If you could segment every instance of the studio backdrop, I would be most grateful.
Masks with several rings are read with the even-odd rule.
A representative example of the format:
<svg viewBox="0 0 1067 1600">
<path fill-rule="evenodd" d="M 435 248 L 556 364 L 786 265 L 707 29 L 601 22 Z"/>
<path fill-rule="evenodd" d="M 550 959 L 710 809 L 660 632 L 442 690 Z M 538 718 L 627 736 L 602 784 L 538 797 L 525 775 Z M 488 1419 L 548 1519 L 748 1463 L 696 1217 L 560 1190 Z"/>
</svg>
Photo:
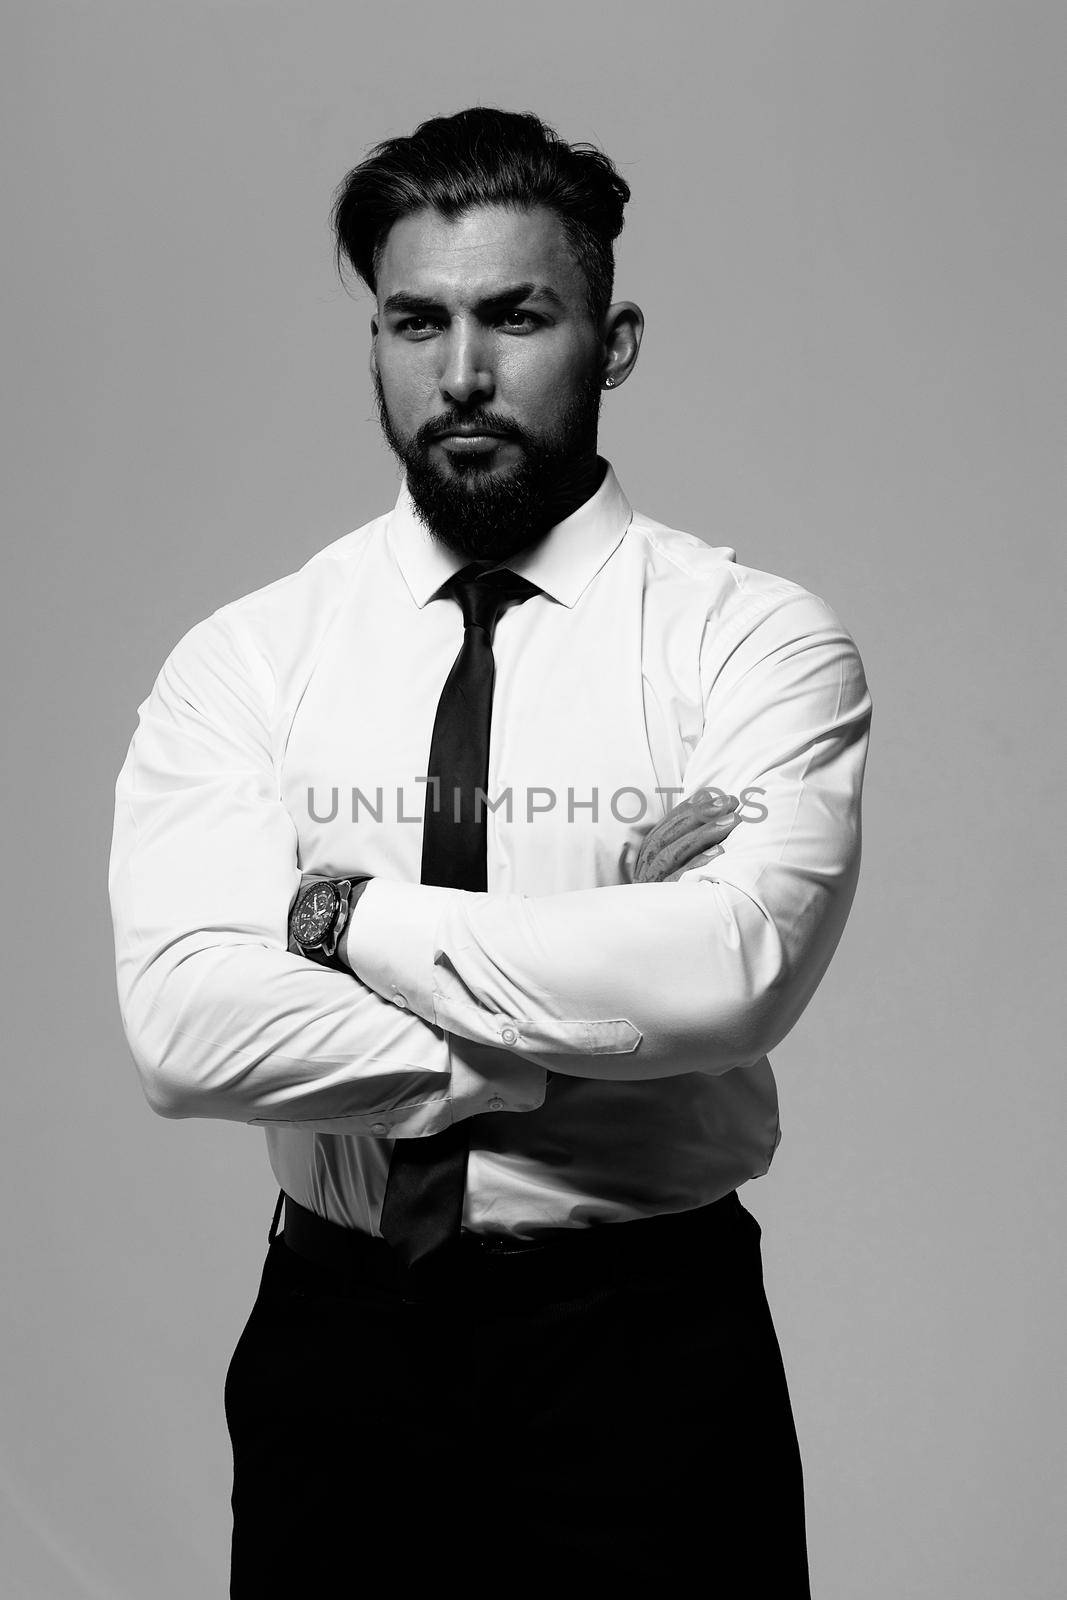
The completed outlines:
<svg viewBox="0 0 1067 1600">
<path fill-rule="evenodd" d="M 389 5 L 263 0 L 11 0 L 3 24 L 5 402 L 6 909 L 0 1590 L 20 1600 L 184 1600 L 225 1594 L 231 1463 L 221 1401 L 224 1372 L 256 1291 L 275 1194 L 261 1131 L 236 1124 L 161 1120 L 145 1103 L 118 1019 L 106 880 L 116 777 L 153 678 L 178 638 L 219 606 L 297 568 L 319 548 L 393 505 L 397 474 L 378 432 L 367 374 L 370 299 L 338 284 L 327 223 L 334 185 L 372 144 L 431 115 L 481 103 L 537 112 L 568 138 L 607 149 L 634 191 L 618 253 L 617 294 L 643 305 L 648 327 L 635 378 L 605 406 L 602 446 L 636 507 L 824 596 L 858 642 L 874 701 L 860 889 L 841 946 L 810 1008 L 774 1054 L 784 1137 L 771 1171 L 742 1195 L 763 1226 L 767 1287 L 784 1353 L 805 1463 L 813 1594 L 825 1600 L 1054 1600 L 1064 1591 L 1064 1120 L 1060 863 L 1063 522 L 1057 439 L 1064 263 L 1055 252 L 1063 157 L 1062 8 L 1029 0 L 812 0 L 808 3 Z"/>
</svg>

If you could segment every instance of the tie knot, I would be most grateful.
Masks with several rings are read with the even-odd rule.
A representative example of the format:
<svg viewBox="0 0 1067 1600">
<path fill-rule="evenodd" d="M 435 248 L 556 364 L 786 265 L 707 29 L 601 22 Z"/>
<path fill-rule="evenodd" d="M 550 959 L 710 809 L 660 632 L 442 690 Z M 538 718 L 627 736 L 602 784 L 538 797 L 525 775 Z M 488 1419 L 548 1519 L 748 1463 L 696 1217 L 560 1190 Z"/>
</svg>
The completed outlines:
<svg viewBox="0 0 1067 1600">
<path fill-rule="evenodd" d="M 521 603 L 541 591 L 529 581 L 507 569 L 499 569 L 489 572 L 469 571 L 465 568 L 451 582 L 451 590 L 461 606 L 465 628 L 475 626 L 484 629 L 491 639 L 496 622 L 503 611 L 511 602 Z"/>
</svg>

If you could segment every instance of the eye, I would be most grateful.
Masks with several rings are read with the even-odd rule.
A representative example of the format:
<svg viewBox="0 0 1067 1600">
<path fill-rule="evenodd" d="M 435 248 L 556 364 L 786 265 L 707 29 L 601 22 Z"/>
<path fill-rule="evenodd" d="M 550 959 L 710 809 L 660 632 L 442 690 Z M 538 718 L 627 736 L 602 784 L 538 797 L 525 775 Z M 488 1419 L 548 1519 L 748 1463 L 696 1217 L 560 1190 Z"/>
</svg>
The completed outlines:
<svg viewBox="0 0 1067 1600">
<path fill-rule="evenodd" d="M 502 325 L 513 331 L 524 332 L 532 331 L 539 325 L 540 319 L 531 312 L 517 309 L 513 309 L 504 313 L 501 319 Z"/>
<path fill-rule="evenodd" d="M 439 325 L 427 316 L 413 315 L 401 319 L 396 325 L 396 331 L 406 337 L 420 339 L 432 333 Z"/>
</svg>

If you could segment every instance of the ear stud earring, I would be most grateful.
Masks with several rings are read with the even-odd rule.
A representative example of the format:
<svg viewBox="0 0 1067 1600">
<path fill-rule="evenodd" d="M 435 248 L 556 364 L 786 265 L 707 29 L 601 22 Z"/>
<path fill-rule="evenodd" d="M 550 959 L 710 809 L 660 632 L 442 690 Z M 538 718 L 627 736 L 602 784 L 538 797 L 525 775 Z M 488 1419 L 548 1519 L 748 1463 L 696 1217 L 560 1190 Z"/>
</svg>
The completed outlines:
<svg viewBox="0 0 1067 1600">
<path fill-rule="evenodd" d="M 606 388 L 612 388 L 615 384 L 615 378 L 608 376 L 603 383 Z"/>
</svg>

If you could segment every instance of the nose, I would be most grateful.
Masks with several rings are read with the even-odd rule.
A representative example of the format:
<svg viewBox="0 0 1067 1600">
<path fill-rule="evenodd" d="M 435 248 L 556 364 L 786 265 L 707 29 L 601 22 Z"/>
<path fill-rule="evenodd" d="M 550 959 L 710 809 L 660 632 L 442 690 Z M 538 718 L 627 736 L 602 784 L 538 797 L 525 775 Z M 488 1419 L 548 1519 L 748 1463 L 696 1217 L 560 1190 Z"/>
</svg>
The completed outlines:
<svg viewBox="0 0 1067 1600">
<path fill-rule="evenodd" d="M 439 344 L 444 359 L 439 379 L 442 397 L 455 405 L 462 406 L 474 401 L 482 402 L 491 398 L 495 389 L 491 358 L 487 346 L 478 329 L 456 321 L 446 339 Z"/>
</svg>

